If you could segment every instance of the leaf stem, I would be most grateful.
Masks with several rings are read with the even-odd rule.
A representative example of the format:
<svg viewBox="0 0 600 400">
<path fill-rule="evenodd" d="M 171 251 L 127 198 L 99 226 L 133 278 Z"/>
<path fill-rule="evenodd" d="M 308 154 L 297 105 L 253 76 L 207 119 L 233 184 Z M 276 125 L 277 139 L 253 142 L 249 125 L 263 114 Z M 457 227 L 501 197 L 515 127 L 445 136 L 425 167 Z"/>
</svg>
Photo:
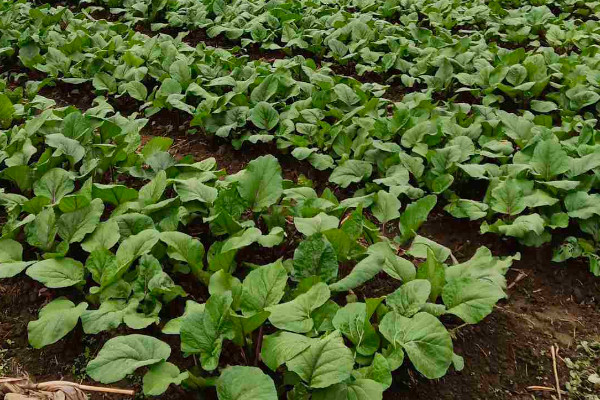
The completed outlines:
<svg viewBox="0 0 600 400">
<path fill-rule="evenodd" d="M 262 345 L 263 333 L 263 326 L 261 325 L 259 329 L 258 334 L 256 345 L 255 354 L 255 366 L 258 366 L 260 359 L 260 354 Z"/>
</svg>

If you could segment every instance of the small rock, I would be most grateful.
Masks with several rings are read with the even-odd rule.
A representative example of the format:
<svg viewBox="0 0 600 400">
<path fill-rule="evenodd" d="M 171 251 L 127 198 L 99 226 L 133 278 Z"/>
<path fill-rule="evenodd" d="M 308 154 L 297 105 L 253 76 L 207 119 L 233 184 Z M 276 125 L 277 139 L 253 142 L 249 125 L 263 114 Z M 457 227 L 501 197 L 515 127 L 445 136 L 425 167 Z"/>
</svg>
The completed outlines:
<svg viewBox="0 0 600 400">
<path fill-rule="evenodd" d="M 584 295 L 582 290 L 578 287 L 575 287 L 573 290 L 573 295 L 577 303 L 583 303 L 585 300 L 585 295 Z"/>
</svg>

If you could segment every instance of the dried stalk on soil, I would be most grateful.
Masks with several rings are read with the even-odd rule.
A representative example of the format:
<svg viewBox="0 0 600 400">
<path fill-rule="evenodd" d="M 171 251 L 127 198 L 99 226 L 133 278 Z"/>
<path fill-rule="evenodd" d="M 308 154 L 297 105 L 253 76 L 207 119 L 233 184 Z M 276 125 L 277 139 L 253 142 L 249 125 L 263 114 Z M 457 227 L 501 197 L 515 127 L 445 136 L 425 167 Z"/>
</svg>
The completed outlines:
<svg viewBox="0 0 600 400">
<path fill-rule="evenodd" d="M 35 384 L 27 378 L 8 378 L 0 377 L 0 394 L 3 394 L 5 400 L 85 400 L 88 398 L 84 391 L 90 391 L 117 394 L 132 396 L 136 393 L 132 390 L 130 390 L 81 385 L 76 383 L 64 381 L 52 381 Z"/>
</svg>

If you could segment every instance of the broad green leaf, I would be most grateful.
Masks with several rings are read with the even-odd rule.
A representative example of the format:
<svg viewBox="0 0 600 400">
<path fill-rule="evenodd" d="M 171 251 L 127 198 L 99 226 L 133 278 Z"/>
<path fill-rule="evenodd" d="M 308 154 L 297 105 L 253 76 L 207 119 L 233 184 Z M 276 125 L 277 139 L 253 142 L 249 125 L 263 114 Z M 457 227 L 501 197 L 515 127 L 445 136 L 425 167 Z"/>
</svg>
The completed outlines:
<svg viewBox="0 0 600 400">
<path fill-rule="evenodd" d="M 564 200 L 565 206 L 567 210 L 569 217 L 574 218 L 587 219 L 591 218 L 595 215 L 600 215 L 600 194 L 589 194 L 582 191 L 578 191 L 567 195 Z"/>
<path fill-rule="evenodd" d="M 93 198 L 100 198 L 103 202 L 111 204 L 115 206 L 134 200 L 138 199 L 138 192 L 134 189 L 128 187 L 124 185 L 106 185 L 94 183 L 92 189 L 92 194 Z"/>
<path fill-rule="evenodd" d="M 121 269 L 126 270 L 128 266 L 132 264 L 136 259 L 142 255 L 149 253 L 159 240 L 160 238 L 160 233 L 153 229 L 147 229 L 136 235 L 133 235 L 124 240 L 119 247 L 116 253 L 116 258 L 118 266 Z"/>
<path fill-rule="evenodd" d="M 341 164 L 335 168 L 329 178 L 329 181 L 334 183 L 344 188 L 348 187 L 352 183 L 357 183 L 371 176 L 372 172 L 372 166 L 369 162 L 358 160 L 348 160 Z"/>
<path fill-rule="evenodd" d="M 420 312 L 410 318 L 405 317 L 396 312 L 389 312 L 383 318 L 380 325 L 380 333 L 396 348 L 401 347 L 406 352 L 416 369 L 426 377 L 430 379 L 436 379 L 445 375 L 452 361 L 453 351 L 452 340 L 449 333 L 441 322 L 435 317 L 427 313 Z"/>
<path fill-rule="evenodd" d="M 354 358 L 351 350 L 345 346 L 343 338 L 339 332 L 335 331 L 322 338 L 313 340 L 308 348 L 286 363 L 290 371 L 297 373 L 304 382 L 311 388 L 324 388 L 344 381 L 350 377 L 354 363 Z"/>
<path fill-rule="evenodd" d="M 188 378 L 189 374 L 187 371 L 182 373 L 180 372 L 179 368 L 175 365 L 165 361 L 162 361 L 157 364 L 151 366 L 143 378 L 143 391 L 145 396 L 158 396 L 164 393 L 171 384 L 180 385 L 184 380 Z"/>
<path fill-rule="evenodd" d="M 278 261 L 271 264 L 265 265 L 251 271 L 246 277 L 243 282 L 243 288 L 241 306 L 242 312 L 246 315 L 250 315 L 254 313 L 259 312 L 267 308 L 278 304 L 283 297 L 287 282 L 287 273 L 281 262 L 282 261 Z"/>
<path fill-rule="evenodd" d="M 253 122 L 255 126 L 261 129 L 270 130 L 274 128 L 278 124 L 279 120 L 279 116 L 278 112 L 274 109 L 272 105 L 262 100 L 251 109 L 249 118 Z"/>
<path fill-rule="evenodd" d="M 504 235 L 522 238 L 526 236 L 529 232 L 533 232 L 538 235 L 540 235 L 544 232 L 545 220 L 537 213 L 535 214 L 520 216 L 514 219 L 511 224 L 498 226 L 498 231 Z"/>
<path fill-rule="evenodd" d="M 181 338 L 181 348 L 183 352 L 200 354 L 200 358 L 203 369 L 207 371 L 215 370 L 218 366 L 220 356 L 224 339 L 233 339 L 234 335 L 233 326 L 229 316 L 232 302 L 232 297 L 230 293 L 212 295 L 207 302 L 205 306 L 204 312 L 194 312 L 185 317 L 182 323 L 180 332 Z"/>
<path fill-rule="evenodd" d="M 123 322 L 124 314 L 128 311 L 128 304 L 123 300 L 105 300 L 97 310 L 87 310 L 81 314 L 81 318 L 83 329 L 86 334 L 97 334 L 103 331 L 107 331 L 118 328 Z"/>
<path fill-rule="evenodd" d="M 139 200 L 144 204 L 154 204 L 158 202 L 161 198 L 167 186 L 166 173 L 165 171 L 159 171 L 153 179 L 148 183 L 141 188 L 139 192 Z"/>
<path fill-rule="evenodd" d="M 390 221 L 400 217 L 400 211 L 401 204 L 397 197 L 385 191 L 380 190 L 375 198 L 375 202 L 371 210 L 374 216 L 382 223 L 386 223 Z"/>
<path fill-rule="evenodd" d="M 430 287 L 429 300 L 434 303 L 440 294 L 445 283 L 445 266 L 437 258 L 431 248 L 427 248 L 427 258 L 425 262 L 421 264 L 417 270 L 417 279 L 423 279 L 429 281 Z"/>
<path fill-rule="evenodd" d="M 87 373 L 92 379 L 105 384 L 117 382 L 141 367 L 156 364 L 167 359 L 171 353 L 171 349 L 169 345 L 153 337 L 136 334 L 120 336 L 111 339 L 107 341 L 94 360 L 89 362 L 86 369 Z"/>
<path fill-rule="evenodd" d="M 406 283 L 386 297 L 386 305 L 401 315 L 406 317 L 410 317 L 420 311 L 427 301 L 430 295 L 432 286 L 428 280 L 422 279 L 416 279 Z"/>
<path fill-rule="evenodd" d="M 192 178 L 190 179 L 177 181 L 175 188 L 182 202 L 196 201 L 211 204 L 217 199 L 218 192 L 215 188 L 205 185 L 200 178 Z"/>
<path fill-rule="evenodd" d="M 83 265 L 79 262 L 71 258 L 53 258 L 37 262 L 27 269 L 26 274 L 33 279 L 42 283 L 49 288 L 62 288 L 77 285 L 85 282 Z"/>
<path fill-rule="evenodd" d="M 239 195 L 249 204 L 253 211 L 258 212 L 263 210 L 276 203 L 283 193 L 281 170 L 279 163 L 275 157 L 271 155 L 266 155 L 252 160 L 245 169 L 245 173 L 241 176 L 238 187 Z"/>
<path fill-rule="evenodd" d="M 124 87 L 128 95 L 137 100 L 142 101 L 142 102 L 146 100 L 148 94 L 145 85 L 140 82 L 136 81 L 130 81 L 125 84 Z"/>
<path fill-rule="evenodd" d="M 267 310 L 271 312 L 269 319 L 272 325 L 280 329 L 300 333 L 305 333 L 310 331 L 314 327 L 314 322 L 311 317 L 311 312 L 325 303 L 330 298 L 330 291 L 325 283 L 317 283 L 307 292 L 298 296 L 294 300 L 284 303 L 269 307 Z"/>
<path fill-rule="evenodd" d="M 22 261 L 22 257 L 23 249 L 20 243 L 11 239 L 5 238 L 0 240 L 0 279 L 12 277 L 20 273 L 35 261 L 30 261 L 28 262 Z"/>
<path fill-rule="evenodd" d="M 5 128 L 8 128 L 13 120 L 13 116 L 15 112 L 15 108 L 12 103 L 8 96 L 7 97 L 4 93 L 0 93 L 0 125 Z"/>
<path fill-rule="evenodd" d="M 117 90 L 117 86 L 116 79 L 111 75 L 107 73 L 103 72 L 97 72 L 93 78 L 92 83 L 95 89 L 99 91 L 106 91 L 110 93 L 115 93 Z"/>
<path fill-rule="evenodd" d="M 562 148 L 561 144 L 549 138 L 548 140 L 537 142 L 530 164 L 538 176 L 547 181 L 569 170 L 569 159 L 566 152 Z"/>
<path fill-rule="evenodd" d="M 47 172 L 38 180 L 33 184 L 34 194 L 37 196 L 42 196 L 50 199 L 51 204 L 57 204 L 65 196 L 74 190 L 74 182 L 70 173 L 60 168 L 53 168 Z"/>
<path fill-rule="evenodd" d="M 405 210 L 401 215 L 399 225 L 401 235 L 399 239 L 400 243 L 404 243 L 416 235 L 416 232 L 419 228 L 427 219 L 430 212 L 435 206 L 437 202 L 437 197 L 434 195 L 428 195 L 408 205 Z"/>
<path fill-rule="evenodd" d="M 333 89 L 338 97 L 338 99 L 345 103 L 348 107 L 354 105 L 360 101 L 360 99 L 353 89 L 345 84 L 336 84 Z"/>
<path fill-rule="evenodd" d="M 358 369 L 353 372 L 353 376 L 359 379 L 370 379 L 382 385 L 383 389 L 387 389 L 391 386 L 393 381 L 389 363 L 385 357 L 381 353 L 377 353 L 374 355 L 373 362 L 369 366 Z"/>
<path fill-rule="evenodd" d="M 298 231 L 306 236 L 310 236 L 314 234 L 337 228 L 339 225 L 339 220 L 337 217 L 328 215 L 322 212 L 317 215 L 313 217 L 309 218 L 295 217 L 294 222 L 295 226 Z"/>
<path fill-rule="evenodd" d="M 63 134 L 49 134 L 45 136 L 45 142 L 48 146 L 56 149 L 52 156 L 58 157 L 64 155 L 66 156 L 72 166 L 73 166 L 83 159 L 86 153 L 85 149 L 77 140 L 65 137 Z"/>
<path fill-rule="evenodd" d="M 371 279 L 385 268 L 389 270 L 391 274 L 396 275 L 402 279 L 407 281 L 414 278 L 414 266 L 411 270 L 400 258 L 396 256 L 387 242 L 378 242 L 368 248 L 367 253 L 367 257 L 360 261 L 352 270 L 349 274 L 337 282 L 330 285 L 330 291 L 344 291 L 356 288 Z"/>
<path fill-rule="evenodd" d="M 118 243 L 120 237 L 119 226 L 115 219 L 111 219 L 107 221 L 100 223 L 95 230 L 81 245 L 82 249 L 90 253 L 95 250 L 104 249 L 108 250 Z"/>
<path fill-rule="evenodd" d="M 216 387 L 219 400 L 277 400 L 278 397 L 274 382 L 270 377 L 262 372 L 259 368 L 243 366 L 232 366 L 225 369 L 221 374 L 217 381 Z"/>
<path fill-rule="evenodd" d="M 29 322 L 28 327 L 28 340 L 32 347 L 38 349 L 57 342 L 75 328 L 81 315 L 89 305 L 83 302 L 76 306 L 74 303 L 64 298 L 60 298 L 54 300 L 42 308 L 39 313 L 39 319 Z"/>
<path fill-rule="evenodd" d="M 467 323 L 474 324 L 479 322 L 492 312 L 494 306 L 498 301 L 506 296 L 503 290 L 495 284 L 491 282 L 479 279 L 471 278 L 454 279 L 443 287 L 442 298 L 444 303 L 448 309 L 447 313 L 453 314 L 457 316 Z"/>
<path fill-rule="evenodd" d="M 326 238 L 321 234 L 315 234 L 300 242 L 294 253 L 293 263 L 294 267 L 294 272 L 293 276 L 298 280 L 312 276 L 319 276 L 322 282 L 326 283 L 336 279 L 338 274 L 338 262 L 335 250 Z"/>
<path fill-rule="evenodd" d="M 334 327 L 350 340 L 356 347 L 357 352 L 366 356 L 374 354 L 378 350 L 380 342 L 378 335 L 370 323 L 367 314 L 367 305 L 364 303 L 357 302 L 347 304 L 346 306 L 338 310 L 332 322 Z"/>
<path fill-rule="evenodd" d="M 202 270 L 203 266 L 203 259 L 205 252 L 204 247 L 200 241 L 182 232 L 162 232 L 160 235 L 160 240 L 164 242 L 168 247 L 167 252 L 170 258 L 176 260 L 184 262 L 188 264 L 194 273 L 198 276 L 198 271 Z"/>
<path fill-rule="evenodd" d="M 64 240 L 69 243 L 81 242 L 87 234 L 94 232 L 99 223 L 102 214 L 104 210 L 104 205 L 101 199 L 94 199 L 88 206 L 69 213 L 65 213 L 60 216 L 57 224 L 58 230 L 58 235 Z"/>
<path fill-rule="evenodd" d="M 282 331 L 279 331 L 271 335 L 265 335 L 262 342 L 261 355 L 262 360 L 270 369 L 274 371 L 281 365 L 290 360 L 309 347 L 311 342 L 315 340 L 306 336 L 294 333 Z"/>
<path fill-rule="evenodd" d="M 491 205 L 492 210 L 501 213 L 511 215 L 516 215 L 524 211 L 526 207 L 525 198 L 522 187 L 513 179 L 509 179 L 496 186 L 492 191 L 491 198 L 492 196 Z"/>
<path fill-rule="evenodd" d="M 54 244 L 56 235 L 58 230 L 55 213 L 53 208 L 46 208 L 36 216 L 34 220 L 25 227 L 25 230 L 27 243 L 44 251 L 50 251 Z"/>
<path fill-rule="evenodd" d="M 379 383 L 371 379 L 357 379 L 347 383 L 339 383 L 322 390 L 315 391 L 310 399 L 317 400 L 379 400 L 383 399 L 383 395 L 384 387 Z"/>
<path fill-rule="evenodd" d="M 455 199 L 445 206 L 443 209 L 456 218 L 469 218 L 471 221 L 486 217 L 489 207 L 487 204 L 480 202 L 472 200 L 466 199 Z"/>
</svg>

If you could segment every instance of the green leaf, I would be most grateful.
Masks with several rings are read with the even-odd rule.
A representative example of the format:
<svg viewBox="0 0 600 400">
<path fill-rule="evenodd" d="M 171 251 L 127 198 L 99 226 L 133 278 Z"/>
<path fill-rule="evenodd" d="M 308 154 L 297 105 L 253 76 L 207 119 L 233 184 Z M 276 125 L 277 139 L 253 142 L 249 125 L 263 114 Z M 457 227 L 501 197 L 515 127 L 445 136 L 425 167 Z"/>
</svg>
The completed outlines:
<svg viewBox="0 0 600 400">
<path fill-rule="evenodd" d="M 64 298 L 60 298 L 54 300 L 42 308 L 39 313 L 39 319 L 29 322 L 28 327 L 28 338 L 30 345 L 34 348 L 38 349 L 57 342 L 75 328 L 81 315 L 89 305 L 83 302 L 76 306 L 70 301 Z"/>
<path fill-rule="evenodd" d="M 29 267 L 26 273 L 29 277 L 42 283 L 49 288 L 61 288 L 73 286 L 85 282 L 83 264 L 71 258 L 53 258 L 40 261 Z"/>
<path fill-rule="evenodd" d="M 115 93 L 117 90 L 117 85 L 116 80 L 113 76 L 108 74 L 104 72 L 97 72 L 93 78 L 92 83 L 95 89 L 101 91 L 107 91 L 110 93 Z"/>
<path fill-rule="evenodd" d="M 537 142 L 530 164 L 533 168 L 534 172 L 542 178 L 542 179 L 547 181 L 569 170 L 569 158 L 566 152 L 562 148 L 561 144 L 549 138 L 548 140 Z"/>
<path fill-rule="evenodd" d="M 259 368 L 242 366 L 232 366 L 225 369 L 217 381 L 217 393 L 219 400 L 277 400 L 278 398 L 274 382 L 270 377 L 262 372 Z"/>
<path fill-rule="evenodd" d="M 385 357 L 381 353 L 377 353 L 374 355 L 373 362 L 369 366 L 358 369 L 353 372 L 353 376 L 359 379 L 370 379 L 382 385 L 383 389 L 387 389 L 391 386 L 393 381 L 389 363 Z"/>
<path fill-rule="evenodd" d="M 94 232 L 99 223 L 102 214 L 104 210 L 104 206 L 102 200 L 94 198 L 88 206 L 69 213 L 65 213 L 60 216 L 57 224 L 58 230 L 58 235 L 64 240 L 69 243 L 81 242 L 87 234 Z"/>
<path fill-rule="evenodd" d="M 554 102 L 548 101 L 531 100 L 530 108 L 534 111 L 541 113 L 548 113 L 553 111 L 558 110 L 558 107 Z"/>
<path fill-rule="evenodd" d="M 374 354 L 378 350 L 380 342 L 379 337 L 377 333 L 369 322 L 367 314 L 367 305 L 364 303 L 357 302 L 347 304 L 346 306 L 338 310 L 332 322 L 334 327 L 350 340 L 356 347 L 357 352 L 366 356 Z"/>
<path fill-rule="evenodd" d="M 314 234 L 337 228 L 339 225 L 339 220 L 337 217 L 328 215 L 324 212 L 320 212 L 319 214 L 313 217 L 309 218 L 295 217 L 294 222 L 295 226 L 298 231 L 306 236 L 310 236 Z"/>
<path fill-rule="evenodd" d="M 262 342 L 261 355 L 262 360 L 270 369 L 274 371 L 281 365 L 295 357 L 310 346 L 311 342 L 316 340 L 303 335 L 283 331 L 279 331 L 271 335 L 265 335 Z"/>
<path fill-rule="evenodd" d="M 251 336 L 252 332 L 254 331 L 264 324 L 270 314 L 268 311 L 264 311 L 248 316 L 243 316 L 232 312 L 230 316 L 235 334 L 233 341 L 237 346 L 242 346 L 246 343 L 247 337 Z"/>
<path fill-rule="evenodd" d="M 434 303 L 441 292 L 446 280 L 445 279 L 445 267 L 437 258 L 431 248 L 427 248 L 427 258 L 425 262 L 420 265 L 417 271 L 416 279 L 423 279 L 429 281 L 430 287 L 429 300 Z"/>
<path fill-rule="evenodd" d="M 414 278 L 414 267 L 412 268 L 413 276 L 411 277 L 411 271 L 406 269 L 406 265 L 393 253 L 389 243 L 385 242 L 378 242 L 368 248 L 367 253 L 369 255 L 358 263 L 347 276 L 337 282 L 330 285 L 330 291 L 344 291 L 356 288 L 371 279 L 382 270 L 387 267 L 393 274 L 404 275 L 400 278 L 409 280 Z"/>
<path fill-rule="evenodd" d="M 330 298 L 330 291 L 328 287 L 325 283 L 317 283 L 307 292 L 298 296 L 294 300 L 284 303 L 269 307 L 267 310 L 271 312 L 269 319 L 272 325 L 280 329 L 301 333 L 309 332 L 314 327 L 314 322 L 311 317 L 311 312 L 325 303 Z"/>
<path fill-rule="evenodd" d="M 243 282 L 241 306 L 242 312 L 246 315 L 250 315 L 261 311 L 267 308 L 278 304 L 284 294 L 288 278 L 287 273 L 281 262 L 282 261 L 278 261 L 271 264 L 265 265 L 251 271 L 246 277 Z"/>
<path fill-rule="evenodd" d="M 35 261 L 26 262 L 22 261 L 22 257 L 23 249 L 20 243 L 11 239 L 6 238 L 2 239 L 0 237 L 0 279 L 12 277 L 20 273 Z"/>
<path fill-rule="evenodd" d="M 388 312 L 383 318 L 380 325 L 380 333 L 395 347 L 401 347 L 406 352 L 416 369 L 426 377 L 430 379 L 436 379 L 445 375 L 452 361 L 453 353 L 452 340 L 449 333 L 441 322 L 435 317 L 430 314 L 421 312 L 410 318 L 405 317 L 396 312 Z"/>
<path fill-rule="evenodd" d="M 25 227 L 25 230 L 27 243 L 44 251 L 50 251 L 53 247 L 58 229 L 56 223 L 56 216 L 53 208 L 46 208 L 37 215 L 34 220 Z"/>
<path fill-rule="evenodd" d="M 310 399 L 314 400 L 379 400 L 383 399 L 383 393 L 384 389 L 381 384 L 371 379 L 357 379 L 347 383 L 341 383 L 334 385 L 322 390 L 315 391 Z"/>
<path fill-rule="evenodd" d="M 119 269 L 123 269 L 123 273 L 139 256 L 149 253 L 159 240 L 160 238 L 160 233 L 153 229 L 147 229 L 136 235 L 133 235 L 124 240 L 119 247 L 116 254 L 116 258 Z"/>
<path fill-rule="evenodd" d="M 123 323 L 123 319 L 126 312 L 128 312 L 128 304 L 123 300 L 105 300 L 97 310 L 87 310 L 81 315 L 81 319 L 84 332 L 87 334 L 97 334 L 104 331 L 115 329 Z"/>
<path fill-rule="evenodd" d="M 142 203 L 146 205 L 153 204 L 157 203 L 161 198 L 167 186 L 166 172 L 164 170 L 158 172 L 154 178 L 148 183 L 141 188 L 139 192 L 139 199 Z"/>
<path fill-rule="evenodd" d="M 339 185 L 343 188 L 347 187 L 352 183 L 357 183 L 369 177 L 372 173 L 372 166 L 369 162 L 358 160 L 348 160 L 341 164 L 335 168 L 329 178 L 329 181 Z"/>
<path fill-rule="evenodd" d="M 124 185 L 106 185 L 94 183 L 92 189 L 92 194 L 93 198 L 97 198 L 101 199 L 104 203 L 109 203 L 115 206 L 134 200 L 138 199 L 138 193 L 135 189 L 129 188 Z"/>
<path fill-rule="evenodd" d="M 264 101 L 260 101 L 255 107 L 251 109 L 249 117 L 256 127 L 267 130 L 267 131 L 272 129 L 278 124 L 279 120 L 279 116 L 278 112 L 274 109 L 272 105 Z"/>
<path fill-rule="evenodd" d="M 333 89 L 337 96 L 340 101 L 344 102 L 348 106 L 354 105 L 360 101 L 360 99 L 353 89 L 345 84 L 336 84 Z"/>
<path fill-rule="evenodd" d="M 238 190 L 242 198 L 249 204 L 253 211 L 258 212 L 263 210 L 276 203 L 283 193 L 281 170 L 279 163 L 275 157 L 271 155 L 267 155 L 254 159 L 249 163 L 239 181 Z"/>
<path fill-rule="evenodd" d="M 182 373 L 180 372 L 179 368 L 175 365 L 165 361 L 162 361 L 157 364 L 151 366 L 143 378 L 143 391 L 145 396 L 158 396 L 164 393 L 171 384 L 180 385 L 184 380 L 188 378 L 189 374 L 187 371 Z"/>
<path fill-rule="evenodd" d="M 401 234 L 399 239 L 400 243 L 404 243 L 416 235 L 416 232 L 419 228 L 427 219 L 431 211 L 435 206 L 437 202 L 437 196 L 433 195 L 428 195 L 408 205 L 403 213 L 401 214 L 400 219 L 399 226 Z"/>
<path fill-rule="evenodd" d="M 119 226 L 115 219 L 111 219 L 107 221 L 100 223 L 94 231 L 81 245 L 82 249 L 90 253 L 95 250 L 104 249 L 108 250 L 118 243 L 120 237 Z"/>
<path fill-rule="evenodd" d="M 386 305 L 403 316 L 410 317 L 420 311 L 427 301 L 430 295 L 432 286 L 428 280 L 422 279 L 416 279 L 406 283 L 392 293 L 387 296 L 386 301 Z"/>
<path fill-rule="evenodd" d="M 57 204 L 65 196 L 74 190 L 74 183 L 70 173 L 60 168 L 53 168 L 47 172 L 38 180 L 33 184 L 34 194 L 37 196 L 42 196 L 50 199 L 51 204 Z"/>
<path fill-rule="evenodd" d="M 147 96 L 147 89 L 143 83 L 136 81 L 130 81 L 125 84 L 124 87 L 128 95 L 133 98 L 142 102 L 146 100 Z"/>
<path fill-rule="evenodd" d="M 10 99 L 4 93 L 0 93 L 0 125 L 5 128 L 9 127 L 13 119 L 13 116 L 15 112 L 15 109 Z"/>
<path fill-rule="evenodd" d="M 538 235 L 540 235 L 544 232 L 545 220 L 538 214 L 530 214 L 532 215 L 519 216 L 510 224 L 498 226 L 498 231 L 505 235 L 520 238 L 525 237 L 528 233 L 533 232 Z"/>
<path fill-rule="evenodd" d="M 175 188 L 182 202 L 197 201 L 204 203 L 212 204 L 217 198 L 218 192 L 215 188 L 205 185 L 200 178 L 192 178 L 190 179 L 177 181 Z"/>
<path fill-rule="evenodd" d="M 287 366 L 289 370 L 298 374 L 303 381 L 307 383 L 310 388 L 324 388 L 344 381 L 350 377 L 354 363 L 354 358 L 351 350 L 345 346 L 342 336 L 339 332 L 335 331 L 324 337 L 312 341 L 309 347 L 294 358 L 287 362 Z"/>
<path fill-rule="evenodd" d="M 206 303 L 204 312 L 194 312 L 186 316 L 182 323 L 180 332 L 181 338 L 181 348 L 183 352 L 200 354 L 202 368 L 207 371 L 211 371 L 217 369 L 224 339 L 233 339 L 235 334 L 232 323 L 229 316 L 232 302 L 232 296 L 229 292 L 222 294 L 218 294 L 212 295 Z"/>
<path fill-rule="evenodd" d="M 319 276 L 322 282 L 328 282 L 336 279 L 338 274 L 338 262 L 335 250 L 326 238 L 321 234 L 315 234 L 300 242 L 294 253 L 293 263 L 294 267 L 294 277 L 298 280 L 312 276 Z"/>
<path fill-rule="evenodd" d="M 401 204 L 397 197 L 385 191 L 380 190 L 375 198 L 375 202 L 371 210 L 374 216 L 382 223 L 386 223 L 392 220 L 400 217 L 400 211 Z"/>
<path fill-rule="evenodd" d="M 497 212 L 510 215 L 516 215 L 524 211 L 526 206 L 524 193 L 522 187 L 513 179 L 509 179 L 496 186 L 492 191 L 491 209 Z"/>
<path fill-rule="evenodd" d="M 205 252 L 204 247 L 200 241 L 182 232 L 162 232 L 160 235 L 160 240 L 167 244 L 168 248 L 167 250 L 168 256 L 172 259 L 184 262 L 188 264 L 196 276 L 200 276 L 198 272 L 203 269 L 203 259 Z"/>
<path fill-rule="evenodd" d="M 167 359 L 171 353 L 171 349 L 169 345 L 153 337 L 136 334 L 131 335 L 119 336 L 111 339 L 107 341 L 94 360 L 89 362 L 86 369 L 88 375 L 93 379 L 105 384 L 116 382 L 124 378 L 140 367 L 151 365 Z"/>
<path fill-rule="evenodd" d="M 600 215 L 600 194 L 589 194 L 582 191 L 571 193 L 566 196 L 564 201 L 569 217 L 574 218 L 587 219 L 591 218 L 595 215 Z"/>
<path fill-rule="evenodd" d="M 466 199 L 455 199 L 445 206 L 443 209 L 456 218 L 469 218 L 471 221 L 486 217 L 489 207 L 487 204 L 472 200 Z"/>
<path fill-rule="evenodd" d="M 52 156 L 57 157 L 62 155 L 66 156 L 72 166 L 82 160 L 86 153 L 85 149 L 77 140 L 65 137 L 63 134 L 49 134 L 45 136 L 45 142 L 48 146 L 56 149 Z"/>
<path fill-rule="evenodd" d="M 494 306 L 498 300 L 506 297 L 504 291 L 493 282 L 467 277 L 468 278 L 454 279 L 443 287 L 442 298 L 444 303 L 448 309 L 447 313 L 453 314 L 457 316 L 467 323 L 474 324 L 479 322 L 492 312 Z"/>
</svg>

